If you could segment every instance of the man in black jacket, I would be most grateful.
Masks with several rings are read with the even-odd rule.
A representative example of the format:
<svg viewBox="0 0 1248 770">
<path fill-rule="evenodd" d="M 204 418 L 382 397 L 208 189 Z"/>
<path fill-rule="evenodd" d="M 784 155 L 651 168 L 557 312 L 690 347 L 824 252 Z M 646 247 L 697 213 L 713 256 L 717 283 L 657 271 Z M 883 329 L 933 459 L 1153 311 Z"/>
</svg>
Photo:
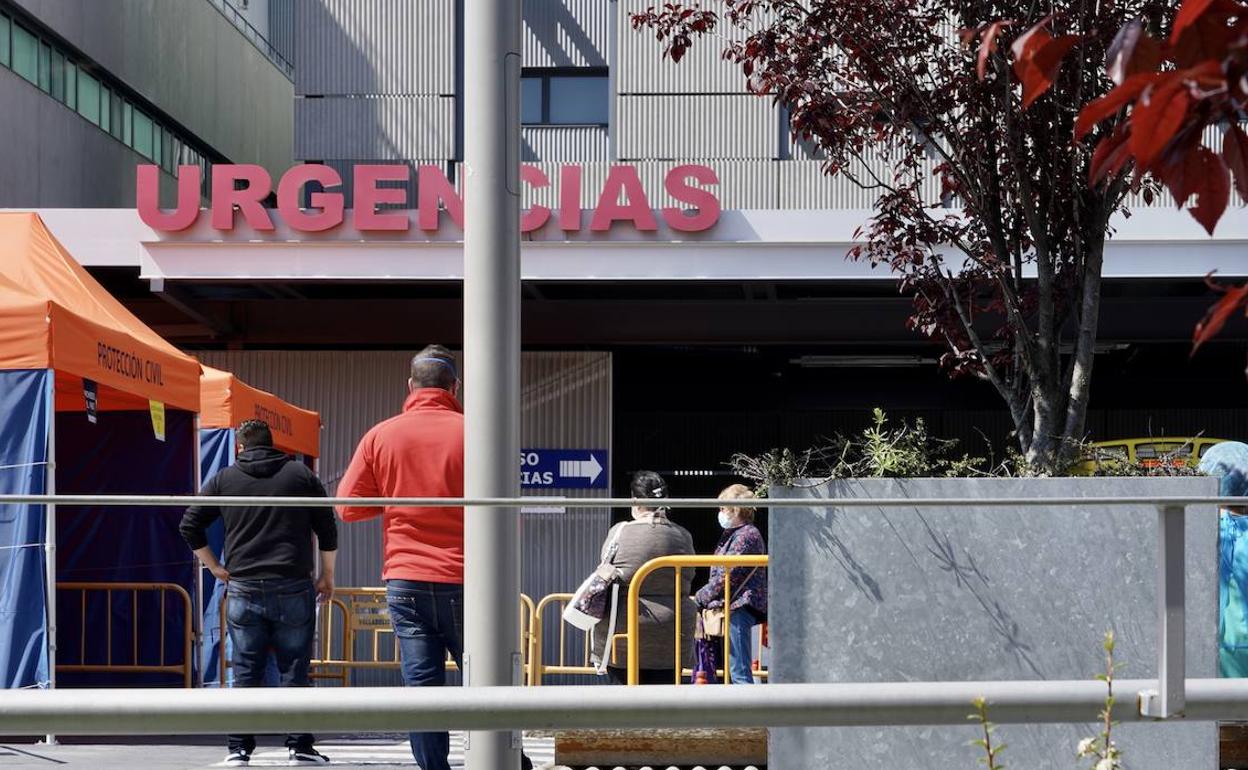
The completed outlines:
<svg viewBox="0 0 1248 770">
<path fill-rule="evenodd" d="M 331 507 L 230 506 L 195 505 L 187 509 L 179 529 L 186 542 L 217 579 L 227 584 L 227 621 L 233 652 L 235 687 L 261 687 L 270 648 L 275 655 L 282 687 L 310 687 L 309 668 L 312 655 L 317 601 L 326 602 L 331 598 L 338 533 Z M 235 464 L 210 478 L 200 492 L 204 496 L 325 497 L 324 486 L 306 466 L 273 448 L 270 428 L 264 421 L 246 420 L 236 430 L 238 455 Z M 326 765 L 329 759 L 315 750 L 312 734 L 291 734 L 285 739 L 292 765 Z M 247 766 L 257 743 L 253 735 L 230 735 L 226 766 Z M 206 529 L 221 517 L 225 533 L 224 566 L 218 562 L 207 540 Z M 313 533 L 320 549 L 321 571 L 314 585 Z"/>
</svg>

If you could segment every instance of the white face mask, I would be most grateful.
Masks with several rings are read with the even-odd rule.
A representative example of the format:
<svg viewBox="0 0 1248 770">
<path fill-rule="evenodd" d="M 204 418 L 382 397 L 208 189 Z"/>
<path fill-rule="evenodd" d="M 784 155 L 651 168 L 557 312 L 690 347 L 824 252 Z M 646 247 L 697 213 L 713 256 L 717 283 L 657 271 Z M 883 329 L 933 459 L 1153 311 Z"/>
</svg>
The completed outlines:
<svg viewBox="0 0 1248 770">
<path fill-rule="evenodd" d="M 735 517 L 731 514 L 721 510 L 718 513 L 718 522 L 723 529 L 727 529 L 732 528 L 735 524 Z"/>
</svg>

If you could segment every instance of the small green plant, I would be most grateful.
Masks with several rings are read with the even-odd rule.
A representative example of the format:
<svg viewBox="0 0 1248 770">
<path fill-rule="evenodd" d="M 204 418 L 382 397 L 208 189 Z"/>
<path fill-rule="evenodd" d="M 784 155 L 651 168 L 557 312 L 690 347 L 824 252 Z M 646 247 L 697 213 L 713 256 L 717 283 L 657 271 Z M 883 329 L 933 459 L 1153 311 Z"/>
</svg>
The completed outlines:
<svg viewBox="0 0 1248 770">
<path fill-rule="evenodd" d="M 1123 770 L 1122 751 L 1112 739 L 1113 728 L 1117 725 L 1112 716 L 1115 703 L 1113 685 L 1115 673 L 1122 664 L 1114 662 L 1115 636 L 1110 630 L 1104 637 L 1103 646 L 1106 656 L 1106 666 L 1105 673 L 1097 675 L 1097 679 L 1106 683 L 1107 693 L 1100 716 L 1103 726 L 1099 735 L 1081 740 L 1076 749 L 1076 758 L 1093 760 L 1090 770 Z M 989 719 L 987 703 L 983 696 L 972 700 L 974 711 L 967 718 L 979 724 L 983 732 L 983 737 L 971 741 L 970 745 L 980 748 L 984 754 L 978 761 L 989 770 L 1001 770 L 1005 767 L 1000 761 L 1000 756 L 1007 745 L 993 743 L 996 726 Z"/>
<path fill-rule="evenodd" d="M 993 737 L 997 727 L 989 720 L 986 701 L 982 696 L 972 701 L 975 710 L 972 714 L 968 715 L 968 719 L 977 722 L 981 727 L 983 736 L 969 743 L 982 749 L 986 756 L 979 758 L 979 763 L 984 765 L 988 770 L 1004 770 L 1005 766 L 1000 760 L 1000 756 L 1007 746 L 1003 743 L 994 745 Z"/>
<path fill-rule="evenodd" d="M 1112 714 L 1115 701 L 1113 693 L 1113 683 L 1116 670 L 1120 665 L 1114 662 L 1114 654 L 1115 640 L 1114 635 L 1112 630 L 1105 635 L 1103 645 L 1106 655 L 1106 672 L 1096 677 L 1107 684 L 1107 693 L 1104 708 L 1101 713 L 1102 729 L 1098 736 L 1086 738 L 1077 746 L 1077 758 L 1089 758 L 1093 761 L 1092 770 L 1119 770 L 1123 767 L 1121 751 L 1112 738 L 1112 731 L 1115 724 Z"/>
</svg>

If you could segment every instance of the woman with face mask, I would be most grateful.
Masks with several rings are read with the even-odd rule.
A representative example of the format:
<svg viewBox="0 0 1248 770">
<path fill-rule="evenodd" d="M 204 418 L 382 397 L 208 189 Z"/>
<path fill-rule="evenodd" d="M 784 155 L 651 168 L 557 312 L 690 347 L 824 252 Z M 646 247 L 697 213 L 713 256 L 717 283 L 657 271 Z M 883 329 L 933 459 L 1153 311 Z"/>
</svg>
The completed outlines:
<svg viewBox="0 0 1248 770">
<path fill-rule="evenodd" d="M 730 658 L 728 668 L 732 684 L 754 684 L 752 668 L 753 652 L 752 627 L 766 621 L 767 611 L 767 581 L 765 568 L 737 567 L 730 571 L 728 592 L 730 599 L 729 626 L 728 630 Z M 761 555 L 767 552 L 760 530 L 753 524 L 755 508 L 725 505 L 718 510 L 718 520 L 724 531 L 715 550 L 714 555 Z M 702 609 L 720 609 L 724 606 L 725 586 L 725 568 L 713 567 L 707 584 L 698 591 L 694 598 Z M 747 486 L 735 484 L 723 490 L 718 496 L 721 501 L 753 500 L 756 496 Z"/>
</svg>

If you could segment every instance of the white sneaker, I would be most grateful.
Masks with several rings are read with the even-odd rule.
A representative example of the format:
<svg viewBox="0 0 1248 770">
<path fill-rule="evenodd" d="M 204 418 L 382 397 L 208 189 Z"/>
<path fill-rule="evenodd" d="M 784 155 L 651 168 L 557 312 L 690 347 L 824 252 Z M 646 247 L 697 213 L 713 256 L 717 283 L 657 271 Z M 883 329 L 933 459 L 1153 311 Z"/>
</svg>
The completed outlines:
<svg viewBox="0 0 1248 770">
<path fill-rule="evenodd" d="M 222 763 L 223 766 L 232 767 L 245 767 L 249 766 L 250 758 L 250 752 L 242 749 L 238 749 L 230 752 Z"/>
</svg>

